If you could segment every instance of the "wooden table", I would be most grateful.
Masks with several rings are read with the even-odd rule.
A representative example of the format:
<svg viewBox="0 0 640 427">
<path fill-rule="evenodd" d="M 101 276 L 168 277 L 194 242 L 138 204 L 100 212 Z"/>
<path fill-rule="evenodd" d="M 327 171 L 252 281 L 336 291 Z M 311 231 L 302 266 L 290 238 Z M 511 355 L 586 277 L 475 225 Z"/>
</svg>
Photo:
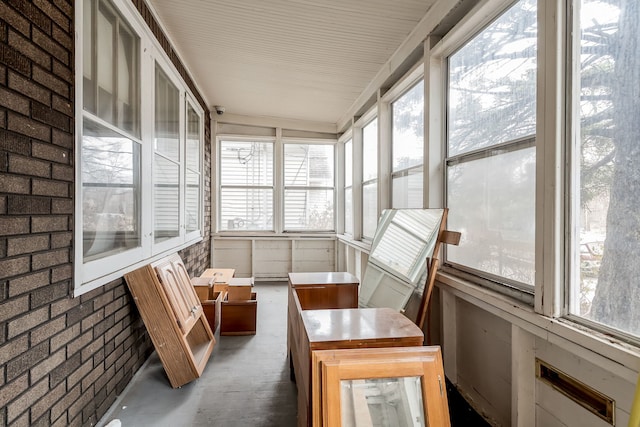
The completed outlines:
<svg viewBox="0 0 640 427">
<path fill-rule="evenodd" d="M 304 309 L 299 296 L 309 291 L 305 305 L 324 304 L 342 301 L 337 297 L 341 292 L 340 284 L 353 286 L 351 278 L 343 273 L 289 273 L 289 332 L 290 360 L 298 387 L 298 426 L 310 426 L 312 421 L 311 362 L 312 351 L 330 349 L 353 348 L 422 346 L 424 338 L 422 331 L 411 321 L 397 311 L 387 308 L 350 308 Z M 332 278 L 338 283 L 321 283 L 322 275 L 327 279 Z M 318 292 L 321 298 L 315 299 L 314 292 Z M 354 298 L 357 304 L 357 292 Z M 322 300 L 328 295 L 328 300 Z"/>
</svg>

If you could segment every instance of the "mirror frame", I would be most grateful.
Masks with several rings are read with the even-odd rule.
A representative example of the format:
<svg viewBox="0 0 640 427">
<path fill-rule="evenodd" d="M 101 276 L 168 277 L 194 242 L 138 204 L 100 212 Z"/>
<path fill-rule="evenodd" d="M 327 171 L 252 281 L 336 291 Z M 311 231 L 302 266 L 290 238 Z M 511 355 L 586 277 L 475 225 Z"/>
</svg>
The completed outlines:
<svg viewBox="0 0 640 427">
<path fill-rule="evenodd" d="M 429 346 L 425 347 L 400 347 L 378 348 L 346 349 L 314 351 L 312 355 L 312 400 L 313 426 L 336 427 L 341 426 L 342 409 L 340 388 L 341 380 L 406 377 L 420 377 L 425 425 L 450 426 L 447 396 L 441 351 L 439 346 Z"/>
</svg>

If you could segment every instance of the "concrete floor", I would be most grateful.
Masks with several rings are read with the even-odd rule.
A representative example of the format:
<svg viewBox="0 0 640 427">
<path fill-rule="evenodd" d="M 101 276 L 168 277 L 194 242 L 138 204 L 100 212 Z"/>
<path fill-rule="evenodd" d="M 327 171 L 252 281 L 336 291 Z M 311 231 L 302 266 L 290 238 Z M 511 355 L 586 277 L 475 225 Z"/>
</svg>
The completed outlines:
<svg viewBox="0 0 640 427">
<path fill-rule="evenodd" d="M 157 354 L 153 353 L 148 361 L 134 378 L 120 398 L 97 425 L 104 425 L 117 418 L 123 427 L 165 426 L 170 427 L 194 426 L 245 427 L 287 427 L 296 425 L 296 386 L 289 378 L 289 366 L 286 354 L 286 324 L 287 286 L 286 282 L 272 283 L 256 283 L 257 301 L 257 334 L 250 336 L 216 336 L 217 343 L 201 378 L 177 389 L 172 389 Z"/>
<path fill-rule="evenodd" d="M 289 364 L 286 351 L 287 282 L 267 283 L 258 282 L 255 287 L 258 302 L 257 334 L 252 336 L 216 336 L 217 343 L 201 378 L 177 389 L 172 389 L 157 354 L 153 354 L 98 425 L 103 426 L 117 419 L 123 427 L 192 427 L 204 426 L 233 427 L 295 427 L 297 411 L 296 403 L 297 393 L 295 383 L 289 380 Z M 447 388 L 452 426 L 490 426 L 471 408 L 450 384 Z"/>
</svg>

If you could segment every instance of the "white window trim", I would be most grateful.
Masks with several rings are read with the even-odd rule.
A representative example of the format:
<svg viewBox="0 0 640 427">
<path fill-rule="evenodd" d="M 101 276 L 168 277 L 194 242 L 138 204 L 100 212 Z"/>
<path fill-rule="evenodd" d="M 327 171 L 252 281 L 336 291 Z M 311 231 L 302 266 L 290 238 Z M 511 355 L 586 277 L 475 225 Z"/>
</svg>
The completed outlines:
<svg viewBox="0 0 640 427">
<path fill-rule="evenodd" d="M 292 234 L 293 233 L 332 234 L 336 233 L 339 212 L 338 207 L 338 195 L 339 189 L 336 177 L 339 163 L 338 155 L 339 145 L 336 140 L 309 138 L 281 137 L 278 141 L 278 154 L 281 160 L 279 172 L 281 175 L 279 185 L 282 192 L 282 196 L 279 200 L 279 205 L 281 213 L 279 217 L 281 224 L 280 233 Z M 286 186 L 284 182 L 284 146 L 287 144 L 327 145 L 333 146 L 333 187 L 322 187 Z M 284 193 L 288 187 L 292 188 L 307 189 L 333 189 L 333 229 L 329 230 L 319 229 L 286 229 L 284 225 L 285 199 Z M 344 178 L 344 169 L 342 171 L 343 176 Z"/>
<path fill-rule="evenodd" d="M 147 264 L 165 255 L 188 247 L 202 240 L 204 221 L 200 221 L 201 229 L 187 235 L 184 231 L 184 199 L 180 204 L 180 238 L 171 239 L 172 244 L 167 246 L 153 245 L 152 191 L 141 191 L 140 201 L 141 205 L 140 246 L 114 255 L 83 263 L 82 196 L 82 177 L 79 160 L 82 144 L 83 117 L 88 114 L 92 119 L 96 116 L 84 112 L 83 101 L 82 78 L 76 78 L 75 155 L 76 164 L 75 173 L 75 185 L 74 215 L 76 222 L 74 229 L 74 286 L 73 295 L 78 296 L 104 285 L 143 265 Z M 154 76 L 154 63 L 158 61 L 167 75 L 176 81 L 180 91 L 181 137 L 180 156 L 184 164 L 184 115 L 187 95 L 191 100 L 195 99 L 164 51 L 133 4 L 125 0 L 112 0 L 114 5 L 140 40 L 139 54 L 140 92 L 140 138 L 131 138 L 141 143 L 140 185 L 142 189 L 152 189 L 151 175 L 153 155 L 153 110 L 154 78 L 144 78 Z M 83 10 L 83 2 L 76 2 L 75 12 L 76 76 L 82 76 L 83 64 L 82 34 Z M 198 102 L 193 102 L 192 106 L 200 116 L 201 138 L 201 181 L 200 206 L 204 207 L 204 191 L 203 187 L 204 165 L 204 111 Z M 180 179 L 184 181 L 184 166 L 181 166 Z M 101 124 L 107 124 L 101 120 L 94 120 Z"/>
<path fill-rule="evenodd" d="M 212 224 L 215 224 L 216 235 L 252 235 L 273 235 L 278 229 L 276 213 L 276 206 L 278 205 L 276 201 L 277 182 L 279 182 L 278 173 L 276 166 L 278 163 L 278 146 L 277 142 L 278 138 L 260 136 L 256 137 L 252 136 L 226 135 L 221 135 L 216 136 L 216 145 L 215 149 L 216 157 L 215 165 L 216 163 L 215 184 L 215 197 L 216 209 L 212 211 L 213 219 Z M 273 191 L 273 204 L 272 209 L 274 218 L 272 230 L 223 230 L 220 225 L 222 204 L 221 201 L 222 177 L 221 158 L 221 145 L 222 141 L 231 142 L 248 142 L 273 143 L 273 179 L 271 187 Z M 246 188 L 259 188 L 260 186 L 251 187 L 247 186 Z"/>
<path fill-rule="evenodd" d="M 380 142 L 378 112 L 377 107 L 370 110 L 354 123 L 354 127 L 359 130 L 361 137 L 358 158 L 361 160 L 358 162 L 359 171 L 356 176 L 359 178 L 359 192 L 357 198 L 359 200 L 360 214 L 358 218 L 357 224 L 359 232 L 359 240 L 370 243 L 374 236 L 365 236 L 363 231 L 364 217 L 364 186 L 375 183 L 379 193 L 379 180 L 380 175 L 379 164 L 376 168 L 376 177 L 365 180 L 363 175 L 364 173 L 364 129 L 371 124 L 374 120 L 378 120 L 377 128 L 379 133 L 376 136 L 376 142 L 378 147 L 376 159 L 377 164 L 380 156 L 380 149 L 379 151 Z M 380 212 L 380 195 L 376 193 L 376 218 L 379 218 Z"/>
</svg>

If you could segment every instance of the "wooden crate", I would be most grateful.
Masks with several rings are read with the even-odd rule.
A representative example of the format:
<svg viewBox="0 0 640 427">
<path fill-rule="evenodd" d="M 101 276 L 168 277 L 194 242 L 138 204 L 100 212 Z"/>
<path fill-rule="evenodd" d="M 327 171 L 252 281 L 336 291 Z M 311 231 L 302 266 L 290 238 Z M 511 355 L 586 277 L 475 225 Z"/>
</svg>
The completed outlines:
<svg viewBox="0 0 640 427">
<path fill-rule="evenodd" d="M 240 300 L 230 301 L 228 295 L 223 300 L 221 304 L 220 335 L 252 335 L 256 334 L 257 304 L 257 300 L 256 293 L 252 291 L 250 300 Z"/>
<path fill-rule="evenodd" d="M 200 301 L 202 302 L 213 299 L 213 287 L 214 279 L 210 277 L 195 277 L 191 278 L 191 282 L 194 287 Z"/>
</svg>

